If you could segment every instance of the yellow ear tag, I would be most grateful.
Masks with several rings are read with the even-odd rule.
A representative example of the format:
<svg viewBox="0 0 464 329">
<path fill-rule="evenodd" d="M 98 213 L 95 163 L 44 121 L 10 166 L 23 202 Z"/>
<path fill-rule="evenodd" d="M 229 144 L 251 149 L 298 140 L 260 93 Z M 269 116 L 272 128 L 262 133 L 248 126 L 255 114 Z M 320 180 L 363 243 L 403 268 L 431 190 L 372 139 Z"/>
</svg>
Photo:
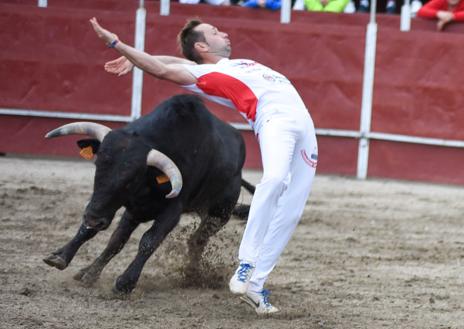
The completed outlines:
<svg viewBox="0 0 464 329">
<path fill-rule="evenodd" d="M 165 175 L 159 175 L 161 176 L 157 176 L 156 179 L 156 180 L 158 184 L 162 184 L 168 182 L 169 182 L 169 178 Z"/>
<path fill-rule="evenodd" d="M 80 151 L 80 156 L 87 160 L 91 160 L 93 157 L 94 156 L 93 151 L 91 146 L 87 146 L 89 147 L 82 148 Z"/>
</svg>

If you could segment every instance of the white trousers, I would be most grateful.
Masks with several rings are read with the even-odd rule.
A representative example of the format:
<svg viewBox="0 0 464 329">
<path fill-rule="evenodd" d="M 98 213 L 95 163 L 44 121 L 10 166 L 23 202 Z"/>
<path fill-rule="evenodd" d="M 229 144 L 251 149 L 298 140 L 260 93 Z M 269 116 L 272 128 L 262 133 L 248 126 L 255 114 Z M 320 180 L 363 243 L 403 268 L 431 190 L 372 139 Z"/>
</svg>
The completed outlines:
<svg viewBox="0 0 464 329">
<path fill-rule="evenodd" d="M 249 290 L 258 292 L 262 290 L 266 280 L 291 237 L 301 217 L 311 189 L 317 163 L 317 143 L 313 123 L 307 111 L 291 111 L 287 110 L 275 113 L 263 123 L 258 134 L 260 148 L 262 157 L 263 173 L 261 181 L 257 186 L 252 200 L 248 219 L 239 250 L 239 261 L 255 264 L 255 270 L 251 278 Z"/>
</svg>

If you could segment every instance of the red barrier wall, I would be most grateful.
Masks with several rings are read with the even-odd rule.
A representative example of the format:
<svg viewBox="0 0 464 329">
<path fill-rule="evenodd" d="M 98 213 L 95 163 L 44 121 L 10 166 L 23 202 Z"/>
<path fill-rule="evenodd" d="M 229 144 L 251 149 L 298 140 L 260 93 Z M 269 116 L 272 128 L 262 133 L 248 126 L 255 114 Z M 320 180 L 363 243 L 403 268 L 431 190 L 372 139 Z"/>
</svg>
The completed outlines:
<svg viewBox="0 0 464 329">
<path fill-rule="evenodd" d="M 95 11 L 60 8 L 50 8 L 44 9 L 33 6 L 6 5 L 0 4 L 0 39 L 7 47 L 0 50 L 0 91 L 0 107 L 4 107 L 72 112 L 112 114 L 127 114 L 130 108 L 131 78 L 117 79 L 97 75 L 102 71 L 102 65 L 113 53 L 104 48 L 89 27 L 88 20 Z M 135 4 L 131 11 L 98 11 L 102 19 L 120 27 L 122 37 L 132 43 L 133 39 Z"/>
<path fill-rule="evenodd" d="M 95 36 L 88 23 L 90 17 L 97 16 L 102 23 L 128 43 L 133 43 L 134 20 L 138 1 L 88 0 L 49 1 L 49 8 L 36 8 L 36 1 L 4 0 L 0 5 L 0 41 L 8 47 L 0 49 L 0 107 L 87 113 L 130 115 L 131 75 L 119 78 L 106 74 L 102 68 L 103 63 L 118 56 L 113 50 L 106 49 Z M 205 5 L 195 6 L 172 4 L 170 17 L 159 16 L 158 3 L 146 0 L 147 12 L 146 51 L 155 54 L 177 54 L 175 36 L 187 18 L 196 15 L 228 32 L 233 44 L 233 58 L 252 58 L 285 74 L 297 87 L 309 108 L 317 128 L 359 130 L 365 33 L 368 16 L 363 14 L 343 15 L 300 12 L 292 12 L 292 24 L 279 24 L 279 13 L 237 7 L 221 8 Z M 439 138 L 464 139 L 464 112 L 459 110 L 464 98 L 459 90 L 464 78 L 458 69 L 464 60 L 463 37 L 464 26 L 453 24 L 443 33 L 434 32 L 434 21 L 413 20 L 413 32 L 399 33 L 399 17 L 378 15 L 379 26 L 372 126 L 372 131 Z M 464 159 L 463 150 L 399 143 L 371 141 L 368 176 L 414 179 L 448 183 L 464 184 L 464 175 L 455 170 Z M 52 141 L 43 140 L 42 136 L 49 130 L 70 120 L 0 116 L 0 152 L 63 155 L 78 154 L 73 146 L 74 136 Z M 348 138 L 319 137 L 320 162 L 318 172 L 352 175 L 356 174 L 357 140 Z M 158 103 L 172 95 L 183 91 L 180 87 L 144 76 L 143 113 L 147 113 Z M 248 148 L 247 167 L 260 167 L 259 152 L 252 132 L 244 132 Z M 236 112 L 208 103 L 212 111 L 224 120 L 243 122 Z M 114 127 L 121 124 L 104 123 Z"/>
</svg>

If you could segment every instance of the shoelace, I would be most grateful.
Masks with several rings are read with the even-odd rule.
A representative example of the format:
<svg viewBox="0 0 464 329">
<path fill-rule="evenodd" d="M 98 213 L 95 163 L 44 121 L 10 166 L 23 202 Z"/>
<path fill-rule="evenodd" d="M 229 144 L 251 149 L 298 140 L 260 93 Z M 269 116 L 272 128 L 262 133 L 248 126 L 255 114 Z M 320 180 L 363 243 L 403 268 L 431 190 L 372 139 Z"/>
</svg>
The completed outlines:
<svg viewBox="0 0 464 329">
<path fill-rule="evenodd" d="M 264 289 L 261 293 L 261 294 L 263 297 L 263 302 L 266 307 L 270 307 L 272 306 L 269 301 L 268 298 L 270 294 L 269 290 Z"/>
<path fill-rule="evenodd" d="M 250 272 L 253 268 L 253 266 L 249 264 L 245 263 L 241 263 L 243 264 L 240 264 L 240 268 L 238 271 L 238 277 L 239 281 L 244 282 L 246 282 L 248 278 Z"/>
</svg>

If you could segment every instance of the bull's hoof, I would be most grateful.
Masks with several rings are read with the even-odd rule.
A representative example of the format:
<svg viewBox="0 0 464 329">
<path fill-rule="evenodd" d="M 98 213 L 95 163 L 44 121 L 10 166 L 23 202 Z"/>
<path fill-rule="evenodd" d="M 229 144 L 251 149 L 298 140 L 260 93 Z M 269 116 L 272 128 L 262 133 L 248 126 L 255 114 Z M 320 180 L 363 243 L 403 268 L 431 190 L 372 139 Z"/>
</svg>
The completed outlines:
<svg viewBox="0 0 464 329">
<path fill-rule="evenodd" d="M 193 263 L 194 264 L 190 263 L 185 267 L 184 271 L 183 275 L 184 274 L 185 279 L 190 280 L 193 278 L 198 277 L 201 273 L 201 271 L 199 269 L 198 261 Z"/>
<path fill-rule="evenodd" d="M 74 280 L 78 281 L 84 285 L 89 287 L 93 285 L 99 278 L 99 273 L 94 273 L 91 269 L 91 267 L 87 267 L 82 269 L 72 277 Z"/>
<path fill-rule="evenodd" d="M 112 290 L 114 294 L 120 297 L 127 296 L 130 294 L 135 287 L 135 284 L 128 283 L 123 281 L 122 277 L 119 277 L 117 278 Z"/>
<path fill-rule="evenodd" d="M 183 281 L 182 286 L 186 288 L 193 287 L 201 287 L 203 281 L 202 277 L 202 273 L 199 269 L 199 265 L 195 262 L 194 264 L 188 264 L 184 270 L 183 275 Z"/>
<path fill-rule="evenodd" d="M 52 254 L 42 260 L 48 265 L 52 267 L 54 267 L 60 270 L 64 270 L 68 265 L 68 263 L 60 256 L 56 254 Z"/>
<path fill-rule="evenodd" d="M 115 285 L 112 289 L 113 297 L 118 299 L 125 300 L 130 298 L 130 292 L 121 291 L 116 288 L 116 286 Z"/>
</svg>

